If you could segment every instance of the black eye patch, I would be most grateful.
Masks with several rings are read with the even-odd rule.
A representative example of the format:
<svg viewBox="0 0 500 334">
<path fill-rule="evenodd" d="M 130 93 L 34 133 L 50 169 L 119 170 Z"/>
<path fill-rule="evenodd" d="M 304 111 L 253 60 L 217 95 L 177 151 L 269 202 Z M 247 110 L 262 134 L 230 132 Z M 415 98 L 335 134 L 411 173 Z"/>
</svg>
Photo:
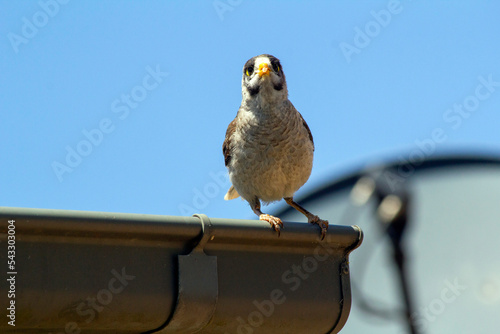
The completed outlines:
<svg viewBox="0 0 500 334">
<path fill-rule="evenodd" d="M 281 71 L 281 65 L 278 59 L 275 58 L 271 60 L 271 64 L 273 68 L 274 72 L 278 73 L 278 75 Z"/>
<path fill-rule="evenodd" d="M 245 74 L 248 76 L 251 76 L 252 75 L 254 70 L 254 66 L 252 65 L 248 65 L 245 70 Z"/>
</svg>

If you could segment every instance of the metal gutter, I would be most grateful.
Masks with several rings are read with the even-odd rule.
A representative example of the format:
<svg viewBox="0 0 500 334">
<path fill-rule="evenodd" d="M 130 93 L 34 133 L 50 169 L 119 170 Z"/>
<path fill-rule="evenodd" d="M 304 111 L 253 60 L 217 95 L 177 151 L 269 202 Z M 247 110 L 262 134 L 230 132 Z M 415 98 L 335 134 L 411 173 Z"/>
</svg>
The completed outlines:
<svg viewBox="0 0 500 334">
<path fill-rule="evenodd" d="M 256 220 L 215 219 L 202 215 L 190 217 L 0 207 L 0 260 L 7 274 L 7 242 L 10 229 L 15 229 L 15 298 L 7 298 L 11 285 L 6 279 L 0 280 L 0 305 L 5 311 L 11 301 L 15 302 L 15 327 L 8 324 L 9 318 L 0 323 L 0 332 L 5 333 L 196 333 L 338 333 L 347 320 L 351 302 L 348 254 L 362 243 L 362 231 L 356 226 L 330 226 L 327 236 L 321 243 L 317 228 L 308 224 L 287 222 L 279 239 L 267 223 Z"/>
</svg>

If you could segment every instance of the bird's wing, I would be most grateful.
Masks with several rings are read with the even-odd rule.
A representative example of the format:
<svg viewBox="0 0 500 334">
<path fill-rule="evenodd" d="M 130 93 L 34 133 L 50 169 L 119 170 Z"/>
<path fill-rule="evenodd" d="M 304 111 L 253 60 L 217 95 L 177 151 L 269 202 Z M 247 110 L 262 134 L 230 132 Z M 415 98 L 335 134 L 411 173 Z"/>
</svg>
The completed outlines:
<svg viewBox="0 0 500 334">
<path fill-rule="evenodd" d="M 313 146 L 313 151 L 314 149 L 314 142 L 312 134 L 308 125 L 300 113 L 300 112 L 297 111 L 302 121 L 303 125 L 307 131 L 310 139 Z"/>
<path fill-rule="evenodd" d="M 222 148 L 225 162 L 225 166 L 228 166 L 230 162 L 231 158 L 231 152 L 232 148 L 231 141 L 233 135 L 236 129 L 236 117 L 228 126 Z M 232 184 L 230 188 L 223 199 L 227 200 L 231 200 L 240 196 Z"/>
<path fill-rule="evenodd" d="M 231 138 L 234 133 L 236 129 L 236 117 L 228 126 L 222 148 L 223 150 L 224 160 L 225 162 L 225 166 L 228 166 L 230 162 L 231 158 L 231 153 L 232 147 L 231 142 Z"/>
</svg>

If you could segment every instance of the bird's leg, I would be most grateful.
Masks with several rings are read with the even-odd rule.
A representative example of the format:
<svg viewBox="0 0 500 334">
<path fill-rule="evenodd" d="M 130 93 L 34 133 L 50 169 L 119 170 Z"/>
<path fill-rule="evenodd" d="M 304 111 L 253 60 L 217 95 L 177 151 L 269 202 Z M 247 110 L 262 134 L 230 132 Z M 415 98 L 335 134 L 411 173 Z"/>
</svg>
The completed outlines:
<svg viewBox="0 0 500 334">
<path fill-rule="evenodd" d="M 252 209 L 256 215 L 258 215 L 260 220 L 270 223 L 274 230 L 278 233 L 278 238 L 280 235 L 280 230 L 283 226 L 283 224 L 281 220 L 277 217 L 272 216 L 268 214 L 263 214 L 260 209 L 260 201 L 256 196 L 254 200 L 250 202 Z"/>
<path fill-rule="evenodd" d="M 319 217 L 311 213 L 297 203 L 293 200 L 293 197 L 286 197 L 284 199 L 288 205 L 292 206 L 294 208 L 298 211 L 305 215 L 308 219 L 308 222 L 312 224 L 317 224 L 321 229 L 321 241 L 325 238 L 328 227 L 328 222 L 329 221 L 320 219 Z"/>
</svg>

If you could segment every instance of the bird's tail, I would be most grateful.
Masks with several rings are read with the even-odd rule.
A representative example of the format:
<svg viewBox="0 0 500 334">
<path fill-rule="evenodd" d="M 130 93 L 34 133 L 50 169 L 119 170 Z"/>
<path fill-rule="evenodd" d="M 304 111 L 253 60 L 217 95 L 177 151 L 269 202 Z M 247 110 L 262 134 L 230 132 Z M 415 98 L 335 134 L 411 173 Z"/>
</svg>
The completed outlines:
<svg viewBox="0 0 500 334">
<path fill-rule="evenodd" d="M 231 200 L 236 198 L 240 196 L 232 184 L 228 191 L 224 197 L 224 200 Z"/>
</svg>

